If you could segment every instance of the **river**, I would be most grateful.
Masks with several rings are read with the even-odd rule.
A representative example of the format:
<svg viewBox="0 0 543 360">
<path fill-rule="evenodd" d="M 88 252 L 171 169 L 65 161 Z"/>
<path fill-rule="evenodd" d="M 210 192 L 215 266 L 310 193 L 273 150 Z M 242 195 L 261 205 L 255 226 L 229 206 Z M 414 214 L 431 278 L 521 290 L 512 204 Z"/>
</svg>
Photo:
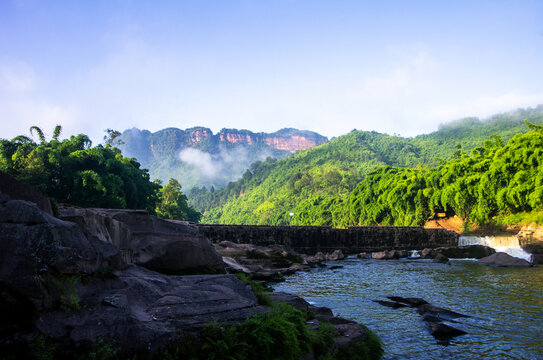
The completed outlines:
<svg viewBox="0 0 543 360">
<path fill-rule="evenodd" d="M 543 266 L 527 268 L 504 268 L 483 266 L 471 261 L 451 261 L 451 265 L 435 263 L 429 260 L 369 260 L 347 259 L 337 263 L 345 267 L 336 270 L 314 269 L 309 272 L 300 272 L 287 277 L 285 282 L 275 284 L 273 289 L 299 295 L 315 305 L 329 307 L 337 315 L 362 323 L 378 334 L 384 345 L 386 359 L 543 359 Z M 420 297 L 435 305 L 471 316 L 454 324 L 448 323 L 469 333 L 455 338 L 447 345 L 440 343 L 430 335 L 416 310 L 412 308 L 393 309 L 374 303 L 372 299 L 387 300 L 385 296 Z"/>
</svg>

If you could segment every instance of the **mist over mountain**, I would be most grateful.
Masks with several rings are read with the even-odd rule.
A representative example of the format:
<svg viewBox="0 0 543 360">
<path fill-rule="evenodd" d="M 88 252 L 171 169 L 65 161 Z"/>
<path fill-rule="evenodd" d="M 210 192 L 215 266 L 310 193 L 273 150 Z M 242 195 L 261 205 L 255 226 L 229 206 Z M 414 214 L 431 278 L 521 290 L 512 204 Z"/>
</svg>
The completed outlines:
<svg viewBox="0 0 543 360">
<path fill-rule="evenodd" d="M 314 132 L 289 128 L 282 129 L 273 133 L 254 133 L 248 130 L 224 129 L 215 134 L 209 129 L 204 127 L 196 127 L 188 129 L 168 128 L 153 133 L 135 128 L 125 130 L 120 137 L 122 143 L 119 147 L 125 156 L 134 157 L 140 162 L 143 168 L 149 169 L 151 177 L 167 182 L 169 178 L 176 178 L 186 190 L 194 186 L 221 187 L 240 178 L 253 162 L 265 160 L 269 157 L 281 159 L 299 150 L 303 150 L 327 142 L 327 138 Z"/>
</svg>

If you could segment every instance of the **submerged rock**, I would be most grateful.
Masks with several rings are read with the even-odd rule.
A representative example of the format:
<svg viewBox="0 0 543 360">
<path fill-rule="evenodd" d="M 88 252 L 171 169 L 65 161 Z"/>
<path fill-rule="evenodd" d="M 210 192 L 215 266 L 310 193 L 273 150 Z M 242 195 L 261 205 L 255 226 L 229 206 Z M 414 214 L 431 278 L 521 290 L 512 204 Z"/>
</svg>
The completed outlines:
<svg viewBox="0 0 543 360">
<path fill-rule="evenodd" d="M 448 340 L 455 337 L 467 334 L 465 331 L 458 329 L 442 323 L 436 322 L 430 322 L 429 324 L 430 332 L 432 336 L 439 340 Z"/>
<path fill-rule="evenodd" d="M 433 261 L 439 263 L 445 263 L 445 264 L 449 262 L 449 258 L 442 254 L 443 253 L 438 253 L 435 257 Z"/>
<path fill-rule="evenodd" d="M 438 307 L 427 303 L 422 305 L 417 308 L 418 313 L 422 315 L 429 313 L 435 315 L 440 318 L 448 320 L 458 318 L 466 318 L 470 317 L 470 316 L 455 312 L 451 310 L 444 308 Z"/>
<path fill-rule="evenodd" d="M 508 267 L 529 267 L 532 265 L 528 261 L 518 258 L 512 256 L 506 253 L 500 252 L 494 254 L 478 260 L 478 262 L 482 264 L 489 265 Z"/>
<path fill-rule="evenodd" d="M 378 300 L 372 300 L 372 301 L 384 306 L 394 308 L 394 309 L 398 308 L 407 307 L 408 305 L 397 302 L 392 301 Z"/>
<path fill-rule="evenodd" d="M 411 307 L 418 307 L 425 304 L 429 303 L 423 299 L 419 298 L 413 297 L 406 298 L 397 296 L 388 296 L 387 298 L 393 301 L 405 304 Z"/>
</svg>

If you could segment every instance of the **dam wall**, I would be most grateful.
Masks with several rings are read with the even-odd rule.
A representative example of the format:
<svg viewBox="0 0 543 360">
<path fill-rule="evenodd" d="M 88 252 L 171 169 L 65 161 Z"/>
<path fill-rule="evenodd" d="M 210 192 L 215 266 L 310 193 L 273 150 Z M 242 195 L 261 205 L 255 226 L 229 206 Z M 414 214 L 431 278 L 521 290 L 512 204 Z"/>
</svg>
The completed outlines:
<svg viewBox="0 0 543 360">
<path fill-rule="evenodd" d="M 198 224 L 199 232 L 214 242 L 229 241 L 236 243 L 245 243 L 262 246 L 277 244 L 285 245 L 300 253 L 311 254 L 321 251 L 325 253 L 339 249 L 346 254 L 390 250 L 421 250 L 425 248 L 434 248 L 444 246 L 456 246 L 458 242 L 458 236 L 455 232 L 442 229 L 427 229 L 420 227 L 391 227 L 384 226 L 350 227 L 342 229 L 333 228 L 328 226 L 274 226 L 252 225 L 216 225 Z"/>
</svg>

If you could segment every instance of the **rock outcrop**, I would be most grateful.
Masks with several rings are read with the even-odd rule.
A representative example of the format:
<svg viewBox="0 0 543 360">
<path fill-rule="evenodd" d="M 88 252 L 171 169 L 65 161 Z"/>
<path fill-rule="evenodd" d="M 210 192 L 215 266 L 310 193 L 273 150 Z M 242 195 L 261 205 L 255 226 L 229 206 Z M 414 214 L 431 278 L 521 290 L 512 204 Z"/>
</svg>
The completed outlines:
<svg viewBox="0 0 543 360">
<path fill-rule="evenodd" d="M 532 255 L 532 260 L 534 264 L 543 264 L 543 227 L 539 226 L 523 226 L 517 235 L 519 242 L 520 246 L 526 251 Z"/>
<path fill-rule="evenodd" d="M 303 257 L 289 249 L 281 245 L 274 245 L 263 247 L 250 244 L 238 244 L 228 241 L 224 241 L 214 245 L 216 250 L 220 254 L 228 270 L 234 272 L 241 272 L 252 275 L 253 279 L 271 281 L 280 281 L 284 279 L 283 275 L 287 275 L 300 271 L 306 271 L 310 269 L 310 265 L 306 262 L 303 263 Z"/>
<path fill-rule="evenodd" d="M 88 236 L 103 242 L 112 244 L 120 249 L 126 262 L 136 264 L 150 269 L 169 273 L 217 271 L 223 271 L 223 260 L 216 252 L 207 238 L 200 234 L 197 227 L 186 222 L 159 219 L 142 210 L 131 210 L 60 207 L 59 210 L 61 219 L 77 223 Z"/>
</svg>

